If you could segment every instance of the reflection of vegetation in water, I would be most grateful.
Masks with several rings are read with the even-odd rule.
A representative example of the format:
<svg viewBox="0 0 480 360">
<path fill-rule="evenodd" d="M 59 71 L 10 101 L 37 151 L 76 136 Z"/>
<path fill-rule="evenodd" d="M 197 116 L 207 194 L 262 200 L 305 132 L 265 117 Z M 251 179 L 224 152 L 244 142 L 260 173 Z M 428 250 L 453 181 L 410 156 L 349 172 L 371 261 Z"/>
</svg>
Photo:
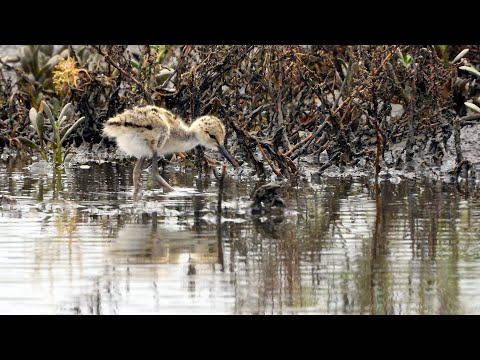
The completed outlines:
<svg viewBox="0 0 480 360">
<path fill-rule="evenodd" d="M 56 303 L 56 282 L 66 280 L 71 284 L 75 284 L 78 280 L 78 276 L 83 272 L 83 256 L 82 243 L 78 235 L 78 225 L 82 219 L 76 209 L 62 209 L 57 211 L 52 215 L 47 216 L 42 223 L 41 232 L 49 235 L 35 239 L 34 254 L 34 267 L 33 280 L 40 283 L 42 279 L 47 279 L 50 287 L 50 297 L 48 301 Z M 55 233 L 49 233 L 51 225 L 55 229 Z"/>
<path fill-rule="evenodd" d="M 76 209 L 70 210 L 63 210 L 56 214 L 54 222 L 55 226 L 57 230 L 57 236 L 60 238 L 65 238 L 72 239 L 77 229 L 79 220 L 79 215 Z"/>
<path fill-rule="evenodd" d="M 49 199 L 58 200 L 64 198 L 66 194 L 63 194 L 64 189 L 63 182 L 64 170 L 59 168 L 52 168 L 52 177 L 44 175 L 41 176 L 36 179 L 30 179 L 25 181 L 24 190 L 31 190 L 31 195 L 32 199 L 42 202 Z"/>
<path fill-rule="evenodd" d="M 436 289 L 438 300 L 438 307 L 435 312 L 439 314 L 457 314 L 461 313 L 461 305 L 458 298 L 459 294 L 458 260 L 455 247 L 453 248 L 445 258 L 437 259 L 436 267 L 437 285 Z"/>
<path fill-rule="evenodd" d="M 236 311 L 241 313 L 254 309 L 255 313 L 299 311 L 310 306 L 331 313 L 405 314 L 460 313 L 464 311 L 459 299 L 459 287 L 458 262 L 462 259 L 472 261 L 472 249 L 469 245 L 476 236 L 465 236 L 464 240 L 454 240 L 460 228 L 471 233 L 471 214 L 467 212 L 458 217 L 458 210 L 461 203 L 460 198 L 447 196 L 441 191 L 429 190 L 411 182 L 396 186 L 388 182 L 381 183 L 373 192 L 368 190 L 372 200 L 356 200 L 353 194 L 362 198 L 362 187 L 340 185 L 330 188 L 327 180 L 319 194 L 296 198 L 298 208 L 304 210 L 296 216 L 297 221 L 295 225 L 288 221 L 275 223 L 272 218 L 258 222 L 253 233 L 245 229 L 238 239 L 232 240 L 232 250 L 242 262 L 232 257 L 237 274 L 243 267 L 250 280 L 248 288 L 255 288 L 254 292 L 245 293 L 240 289 L 236 290 L 237 306 Z M 363 213 L 359 209 L 368 209 L 374 204 L 374 213 L 367 211 L 364 218 L 350 215 Z M 361 228 L 370 223 L 370 236 Z M 460 218 L 459 224 L 452 223 L 451 218 Z M 450 240 L 445 243 L 445 236 Z"/>
<path fill-rule="evenodd" d="M 52 186 L 53 192 L 53 199 L 58 200 L 60 192 L 63 191 L 62 180 L 62 170 L 54 167 L 53 172 Z"/>
<path fill-rule="evenodd" d="M 232 251 L 238 250 L 238 258 L 231 259 L 235 262 L 234 269 L 244 269 L 250 274 L 249 281 L 251 290 L 245 293 L 240 291 L 236 300 L 237 312 L 243 313 L 245 309 L 249 311 L 253 309 L 255 313 L 261 313 L 282 312 L 290 307 L 298 308 L 316 305 L 315 293 L 311 286 L 304 286 L 302 279 L 302 262 L 300 258 L 304 244 L 297 236 L 297 225 L 284 219 L 272 217 L 266 219 L 258 220 L 255 225 L 256 233 L 252 234 L 253 241 L 248 241 L 250 237 L 242 236 L 242 241 L 235 238 Z M 234 247 L 238 242 L 240 247 Z M 261 237 L 260 242 L 255 241 Z"/>
<path fill-rule="evenodd" d="M 22 216 L 41 216 L 41 227 L 33 241 L 34 265 L 33 282 L 46 281 L 55 301 L 60 283 L 75 287 L 80 277 L 85 286 L 73 296 L 73 302 L 62 308 L 79 313 L 114 313 L 134 299 L 152 297 L 159 305 L 167 296 L 187 296 L 192 304 L 207 293 L 208 301 L 225 301 L 225 312 L 269 314 L 273 313 L 408 314 L 451 314 L 476 312 L 472 297 L 478 295 L 477 285 L 479 241 L 476 225 L 480 208 L 476 188 L 465 194 L 459 193 L 452 184 L 426 185 L 418 180 L 395 185 L 387 181 L 376 185 L 365 180 L 323 180 L 318 184 L 300 183 L 295 188 L 288 185 L 284 195 L 287 205 L 285 212 L 251 216 L 244 198 L 253 188 L 239 182 L 225 181 L 221 217 L 217 216 L 218 205 L 215 184 L 202 175 L 200 180 L 192 175 L 173 175 L 178 184 L 192 186 L 201 183 L 202 192 L 192 197 L 171 198 L 154 192 L 146 195 L 145 203 L 133 207 L 126 194 L 131 186 L 130 169 L 117 164 L 101 164 L 88 169 L 70 169 L 71 173 L 65 174 L 58 168 L 57 177 L 25 177 L 12 184 L 11 180 L 26 170 L 21 167 L 11 167 L 6 176 L 0 172 L 0 186 L 15 195 L 23 194 L 35 208 Z M 14 216 L 3 210 L 2 217 Z M 164 282 L 174 274 L 174 282 Z"/>
</svg>

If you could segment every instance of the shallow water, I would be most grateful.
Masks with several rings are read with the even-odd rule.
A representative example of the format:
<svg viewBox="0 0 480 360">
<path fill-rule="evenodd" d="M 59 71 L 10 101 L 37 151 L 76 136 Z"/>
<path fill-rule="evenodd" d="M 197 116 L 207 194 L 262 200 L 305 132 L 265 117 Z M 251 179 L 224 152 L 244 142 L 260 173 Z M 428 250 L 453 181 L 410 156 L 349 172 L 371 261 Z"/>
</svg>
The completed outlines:
<svg viewBox="0 0 480 360">
<path fill-rule="evenodd" d="M 43 314 L 347 314 L 480 314 L 480 193 L 474 188 L 461 192 L 452 184 L 407 181 L 396 184 L 384 180 L 378 187 L 368 179 L 318 179 L 311 183 L 303 180 L 285 185 L 283 195 L 287 205 L 287 211 L 254 216 L 250 212 L 250 195 L 259 184 L 252 179 L 238 182 L 229 177 L 225 181 L 222 197 L 222 214 L 218 215 L 219 185 L 216 178 L 180 168 L 169 168 L 164 176 L 177 191 L 166 194 L 152 187 L 147 171 L 143 171 L 143 197 L 136 205 L 132 200 L 131 164 L 107 163 L 72 168 L 53 175 L 33 175 L 25 163 L 1 161 L 0 166 L 0 195 L 15 195 L 18 204 L 0 206 L 0 313 Z"/>
</svg>

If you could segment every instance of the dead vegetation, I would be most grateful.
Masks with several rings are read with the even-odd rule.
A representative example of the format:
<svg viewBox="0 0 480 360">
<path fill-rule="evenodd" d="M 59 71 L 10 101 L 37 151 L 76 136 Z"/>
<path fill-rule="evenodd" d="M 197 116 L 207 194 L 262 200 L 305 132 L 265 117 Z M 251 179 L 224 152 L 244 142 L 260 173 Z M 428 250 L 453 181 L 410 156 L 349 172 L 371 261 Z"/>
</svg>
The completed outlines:
<svg viewBox="0 0 480 360">
<path fill-rule="evenodd" d="M 440 166 L 447 152 L 448 140 L 454 135 L 458 166 L 472 166 L 462 158 L 459 133 L 462 127 L 476 124 L 480 116 L 468 113 L 464 102 L 470 100 L 474 105 L 478 100 L 478 86 L 474 75 L 458 69 L 463 65 L 471 65 L 467 56 L 452 61 L 457 54 L 452 47 L 432 46 L 152 46 L 142 46 L 134 53 L 126 46 L 91 46 L 60 48 L 59 60 L 68 56 L 76 61 L 72 72 L 78 75 L 73 82 L 65 81 L 62 93 L 56 92 L 51 81 L 56 63 L 54 50 L 31 48 L 30 66 L 26 60 L 18 67 L 2 61 L 0 79 L 0 147 L 12 146 L 11 139 L 21 135 L 34 139 L 35 135 L 28 127 L 28 114 L 30 107 L 38 107 L 45 98 L 55 110 L 70 101 L 80 116 L 85 116 L 86 120 L 70 138 L 70 142 L 94 144 L 102 141 L 100 130 L 105 120 L 126 108 L 142 104 L 156 104 L 176 112 L 188 121 L 203 114 L 214 114 L 225 121 L 230 146 L 237 157 L 251 164 L 259 176 L 270 172 L 287 178 L 298 172 L 300 160 L 306 156 L 314 158 L 320 173 L 333 165 L 343 168 L 360 164 L 373 169 L 377 175 L 382 168 L 414 169 L 417 161 L 415 153 L 428 154 L 432 166 Z M 204 157 L 201 148 L 189 154 L 201 166 Z M 14 70 L 15 78 L 7 78 L 6 72 Z M 43 72 L 34 73 L 39 62 Z M 40 58 L 44 50 L 51 54 Z M 475 47 L 472 56 L 478 57 Z"/>
</svg>

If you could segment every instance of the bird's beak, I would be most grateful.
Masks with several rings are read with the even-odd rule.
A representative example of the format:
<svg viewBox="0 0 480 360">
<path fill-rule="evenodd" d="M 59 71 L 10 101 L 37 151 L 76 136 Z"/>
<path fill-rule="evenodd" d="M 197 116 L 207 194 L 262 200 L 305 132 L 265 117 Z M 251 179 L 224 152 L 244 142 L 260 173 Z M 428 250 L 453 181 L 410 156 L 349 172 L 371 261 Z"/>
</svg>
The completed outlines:
<svg viewBox="0 0 480 360">
<path fill-rule="evenodd" d="M 221 154 L 236 168 L 240 167 L 239 166 L 238 162 L 231 156 L 223 145 L 218 145 L 218 149 Z"/>
</svg>

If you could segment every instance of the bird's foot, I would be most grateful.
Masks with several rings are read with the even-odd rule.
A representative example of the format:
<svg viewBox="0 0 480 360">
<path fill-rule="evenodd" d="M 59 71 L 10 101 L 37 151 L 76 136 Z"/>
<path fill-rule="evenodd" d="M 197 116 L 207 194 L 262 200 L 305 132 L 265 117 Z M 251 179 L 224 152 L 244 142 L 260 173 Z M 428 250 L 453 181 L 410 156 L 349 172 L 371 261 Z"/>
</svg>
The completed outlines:
<svg viewBox="0 0 480 360">
<path fill-rule="evenodd" d="M 145 157 L 140 157 L 142 158 L 139 158 L 135 165 L 133 172 L 133 186 L 134 184 L 133 200 L 136 202 L 139 198 L 138 194 L 140 189 L 141 189 L 141 173 L 143 164 L 145 160 Z"/>
<path fill-rule="evenodd" d="M 152 172 L 152 176 L 153 180 L 163 188 L 165 192 L 170 191 L 174 191 L 175 189 L 166 182 L 161 175 L 157 172 Z"/>
<path fill-rule="evenodd" d="M 133 195 L 133 201 L 136 202 L 141 199 L 141 194 L 139 194 L 141 189 L 141 187 L 139 186 L 134 186 Z"/>
</svg>

